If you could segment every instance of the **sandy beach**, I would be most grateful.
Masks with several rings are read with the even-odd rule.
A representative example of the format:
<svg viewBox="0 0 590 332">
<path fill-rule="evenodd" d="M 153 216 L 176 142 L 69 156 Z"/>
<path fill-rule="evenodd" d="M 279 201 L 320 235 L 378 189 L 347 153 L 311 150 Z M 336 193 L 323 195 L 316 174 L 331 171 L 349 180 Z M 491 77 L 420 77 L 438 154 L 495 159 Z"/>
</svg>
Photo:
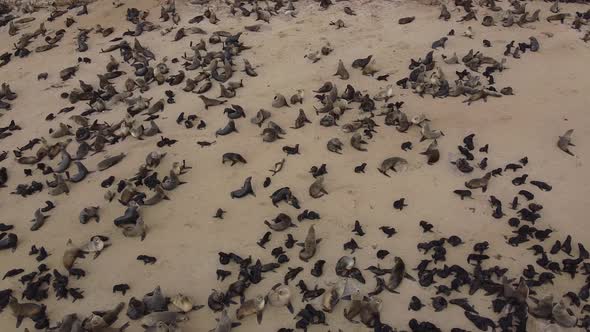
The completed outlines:
<svg viewBox="0 0 590 332">
<path fill-rule="evenodd" d="M 396 256 L 404 259 L 407 273 L 418 279 L 416 265 L 433 254 L 417 250 L 417 243 L 458 235 L 464 243 L 455 247 L 446 244 L 446 261 L 430 264 L 429 269 L 457 264 L 472 272 L 466 260 L 476 242 L 490 242 L 482 267 L 503 266 L 516 284 L 529 263 L 538 273 L 548 271 L 534 262 L 540 257 L 527 248 L 540 243 L 548 252 L 555 241 L 572 235 L 572 257 L 562 252 L 548 257 L 554 261 L 578 257 L 578 242 L 590 248 L 586 209 L 590 195 L 589 169 L 590 119 L 587 112 L 590 101 L 590 44 L 581 40 L 589 28 L 571 29 L 572 16 L 563 23 L 546 21 L 552 2 L 526 1 L 527 11 L 540 10 L 540 20 L 520 27 L 481 26 L 484 15 L 500 15 L 476 4 L 478 21 L 457 22 L 466 12 L 449 2 L 450 21 L 439 20 L 440 8 L 411 1 L 339 1 L 322 11 L 318 2 L 297 0 L 294 16 L 280 8 L 268 23 L 230 13 L 228 4 L 214 0 L 207 6 L 175 2 L 180 24 L 159 20 L 160 2 L 132 0 L 117 8 L 108 0 L 88 4 L 88 15 L 75 16 L 76 9 L 48 23 L 48 9 L 16 16 L 37 18 L 21 25 L 18 34 L 10 37 L 8 25 L 0 28 L 0 53 L 11 52 L 23 33 L 34 32 L 44 21 L 48 37 L 61 28 L 67 29 L 58 47 L 40 54 L 33 50 L 44 43 L 42 35 L 32 41 L 28 57 L 16 57 L 0 69 L 0 83 L 7 83 L 18 97 L 10 102 L 12 110 L 0 110 L 0 128 L 14 121 L 21 129 L 0 140 L 0 152 L 6 150 L 9 156 L 0 163 L 9 172 L 5 188 L 0 188 L 0 223 L 15 225 L 11 232 L 18 235 L 17 250 L 0 250 L 0 275 L 13 268 L 24 268 L 23 274 L 0 281 L 0 289 L 11 289 L 19 302 L 25 286 L 18 279 L 44 262 L 49 269 L 67 273 L 61 261 L 69 239 L 80 246 L 96 235 L 107 236 L 112 244 L 95 259 L 90 254 L 74 263 L 87 274 L 82 278 L 69 277 L 69 287 L 83 290 L 83 300 L 56 299 L 51 286 L 45 303 L 51 327 L 71 312 L 83 318 L 97 310 L 106 310 L 133 297 L 139 299 L 159 285 L 166 296 L 183 293 L 205 308 L 187 314 L 190 320 L 177 324 L 181 331 L 208 331 L 215 328 L 218 315 L 206 306 L 211 289 L 224 290 L 239 277 L 238 264 L 220 265 L 218 252 L 233 253 L 267 263 L 276 261 L 270 250 L 282 246 L 291 260 L 246 289 L 246 299 L 267 294 L 272 286 L 283 281 L 287 268 L 303 267 L 303 271 L 290 283 L 295 313 L 304 308 L 296 283 L 303 279 L 308 287 L 326 288 L 340 278 L 334 273 L 337 260 L 344 255 L 353 256 L 367 283 L 359 285 L 363 294 L 375 289 L 375 277 L 366 268 L 372 265 L 390 269 Z M 184 82 L 175 86 L 153 82 L 145 92 L 133 91 L 133 97 L 152 98 L 152 105 L 172 89 L 175 103 L 166 104 L 155 121 L 163 133 L 140 139 L 130 136 L 81 161 L 92 172 L 80 183 L 69 183 L 69 195 L 50 196 L 45 181 L 54 179 L 31 165 L 18 164 L 12 151 L 41 136 L 51 144 L 71 138 L 67 151 L 73 156 L 79 144 L 74 136 L 50 138 L 49 129 L 58 129 L 60 122 L 71 126 L 74 134 L 79 125 L 68 119 L 91 108 L 84 100 L 73 104 L 59 95 L 79 87 L 79 79 L 98 89 L 98 78 L 113 55 L 126 75 L 111 80 L 118 92 L 125 91 L 125 82 L 136 70 L 122 59 L 119 52 L 100 53 L 135 25 L 124 19 L 128 8 L 150 11 L 146 19 L 161 27 L 135 38 L 155 54 L 151 67 L 165 60 L 171 76 L 182 70 L 191 79 L 204 70 L 187 71 L 180 56 L 193 54 L 189 44 L 205 39 L 208 50 L 219 51 L 222 45 L 207 42 L 213 31 L 243 32 L 239 41 L 250 48 L 235 57 L 231 81 L 243 80 L 243 86 L 223 105 L 205 108 L 197 93 L 183 92 Z M 410 59 L 424 59 L 434 42 L 453 30 L 444 47 L 434 50 L 434 59 L 451 83 L 466 66 L 445 64 L 440 55 L 462 57 L 471 49 L 498 60 L 506 57 L 505 70 L 494 73 L 495 89 L 511 86 L 515 94 L 464 103 L 466 96 L 434 98 L 394 84 L 409 74 Z M 154 205 L 139 208 L 148 230 L 145 240 L 125 237 L 113 221 L 127 209 L 116 200 L 106 202 L 101 182 L 112 175 L 116 179 L 110 190 L 115 191 L 119 180 L 132 178 L 152 150 L 167 153 L 156 170 L 160 181 L 177 161 L 193 167 L 178 177 L 186 183 L 167 193 L 169 199 Z M 394 294 L 382 291 L 381 322 L 408 332 L 410 319 L 432 322 L 444 332 L 456 328 L 478 331 L 458 306 L 452 305 L 437 313 L 430 304 L 440 284 L 450 285 L 451 279 L 436 278 L 437 282 L 427 288 L 406 278 Z M 323 107 L 313 92 L 329 81 L 343 94 L 347 85 L 373 97 L 391 84 L 394 94 L 388 102 L 376 100 L 374 112 L 363 112 L 355 101 L 336 121 L 339 126 L 323 127 L 315 110 Z M 509 205 L 522 188 L 535 194 L 534 202 L 543 206 L 537 223 L 520 222 L 552 233 L 543 243 L 531 237 L 529 242 L 513 247 L 506 242 L 516 229 L 507 222 L 518 214 Z M 385 104 L 404 101 L 401 109 L 410 118 L 424 113 L 432 127 L 445 133 L 437 141 L 441 160 L 429 166 L 423 152 L 433 140 L 421 141 L 421 128 L 413 124 L 405 134 L 384 123 Z M 273 331 L 294 327 L 297 320 L 287 309 L 267 306 L 260 326 L 254 316 L 243 319 L 235 331 Z M 587 280 L 581 263 L 575 278 L 557 272 L 552 283 L 533 288 L 537 299 L 552 293 L 557 303 L 567 291 L 577 293 Z M 309 325 L 309 331 L 373 331 L 362 324 L 352 324 L 341 314 L 350 302 L 342 299 L 326 317 L 328 325 Z M 372 114 L 377 125 L 371 139 L 363 134 L 367 151 L 355 150 L 342 126 Z M 492 299 L 482 289 L 470 296 L 468 284 L 445 298 L 468 298 L 481 315 L 497 321 L 500 316 L 492 310 Z M 310 262 L 299 260 L 299 246 L 288 249 L 283 246 L 288 233 L 302 243 L 311 224 L 321 240 Z M 473 188 L 473 197 L 462 200 L 452 191 L 465 188 L 465 182 L 501 167 L 503 175 L 492 177 L 486 192 Z M 289 215 L 298 227 L 273 233 L 265 250 L 255 243 L 270 229 L 263 223 L 281 213 Z M 474 134 L 473 171 L 465 175 L 450 163 L 461 156 L 458 147 L 468 134 Z M 127 105 L 119 102 L 108 111 L 88 115 L 89 122 L 116 124 L 125 118 Z M 314 200 L 307 191 L 315 179 L 308 170 L 323 163 L 328 168 L 323 180 L 328 194 Z M 235 120 L 237 133 L 216 137 L 215 132 L 229 122 L 223 108 L 240 104 L 246 117 Z M 108 38 L 90 31 L 87 52 L 76 52 L 77 29 L 97 27 L 115 27 Z M 531 35 L 539 41 L 540 50 L 523 52 L 518 59 L 503 55 L 506 43 L 528 42 Z M 275 208 L 269 196 L 280 187 L 289 187 L 301 204 L 300 210 L 282 202 Z M 407 159 L 407 169 L 384 176 L 377 169 L 384 159 L 396 156 Z M 17 329 L 9 307 L 0 314 L 0 331 L 35 330 L 29 318 Z M 40 230 L 30 231 L 32 215 L 49 200 L 56 204 Z M 271 119 L 285 130 L 284 138 L 271 143 L 263 142 L 261 133 Z M 17 185 L 35 180 L 45 184 L 42 191 L 24 198 L 11 193 Z M 290 98 L 299 89 L 304 91 L 303 103 L 277 108 L 271 106 L 276 93 Z M 372 55 L 377 73 L 369 77 L 351 66 L 354 60 Z M 79 211 L 88 206 L 99 206 L 100 222 L 79 223 Z M 229 193 L 239 188 L 249 176 L 256 194 L 233 200 Z M 127 156 L 118 164 L 104 171 L 96 171 L 99 161 L 122 152 Z M 560 150 L 555 143 L 569 129 L 573 129 L 571 156 Z M 74 78 L 62 81 L 59 70 L 78 64 L 78 57 L 89 57 L 92 63 L 80 63 Z M 112 327 L 131 322 L 126 331 L 144 331 L 140 323 L 125 316 L 126 307 Z M 208 35 L 190 34 L 178 41 L 173 41 L 177 28 L 201 27 Z M 220 22 L 187 23 L 208 8 L 215 13 Z M 240 153 L 248 163 L 221 164 L 223 153 Z M 40 263 L 28 254 L 32 245 L 45 248 L 50 255 Z M 490 194 L 502 201 L 505 217 L 493 218 Z M 260 128 L 249 120 L 262 108 L 272 114 Z M 341 155 L 328 151 L 325 144 L 334 137 L 345 143 Z M 193 129 L 175 122 L 180 113 L 197 115 Z M 314 63 L 305 56 L 328 45 L 334 50 Z M 562 3 L 562 13 L 586 12 L 588 5 Z M 318 259 L 326 260 L 322 277 L 316 278 L 309 273 Z M 347 81 L 333 75 L 341 59 L 351 76 Z M 291 129 L 301 108 L 312 123 Z M 529 164 L 514 172 L 503 167 L 526 156 Z M 412 296 L 419 297 L 426 306 L 418 311 L 407 310 Z M 305 209 L 319 213 L 319 220 L 295 220 Z M 135 258 L 140 254 L 157 257 L 155 265 L 145 265 Z M 253 64 L 258 77 L 245 75 L 243 58 Z M 545 320 L 529 319 L 527 331 L 538 331 Z M 535 179 L 552 185 L 552 191 L 543 191 L 529 183 Z M 160 148 L 156 144 L 162 136 L 178 141 L 173 146 Z M 128 283 L 127 295 L 111 292 L 114 284 Z M 233 272 L 224 282 L 216 281 L 217 268 Z M 342 246 L 353 238 L 360 248 L 352 254 Z M 364 237 L 351 233 L 356 219 L 363 225 Z M 219 83 L 213 80 L 213 87 L 204 95 L 219 98 Z M 393 226 L 398 232 L 388 239 L 379 226 Z M 287 155 L 282 148 L 298 144 L 300 155 Z M 269 170 L 284 157 L 284 168 L 274 176 Z M 528 173 L 527 183 L 516 187 L 511 180 Z M 586 314 L 581 307 L 570 306 L 580 322 Z M 433 224 L 432 232 L 423 233 L 420 220 Z M 375 256 L 380 248 L 391 252 L 382 261 Z M 414 22 L 400 26 L 399 18 L 415 16 Z M 260 23 L 259 32 L 245 31 L 244 26 Z M 62 158 L 41 161 L 54 169 Z M 400 211 L 392 207 L 402 197 L 407 205 Z M 226 211 L 222 220 L 213 218 L 218 207 Z M 485 171 L 476 165 L 487 156 L 489 165 Z M 135 116 L 137 123 L 148 127 L 144 114 Z M 329 23 L 342 19 L 347 27 L 339 29 Z M 76 22 L 68 29 L 63 22 L 70 15 Z M 401 143 L 412 141 L 412 150 L 402 151 Z M 353 172 L 360 163 L 366 163 L 365 173 Z M 76 108 L 65 115 L 57 112 L 70 105 Z M 143 185 L 137 188 L 149 197 L 153 192 Z M 321 296 L 309 302 L 320 310 Z M 520 209 L 531 203 L 519 195 Z M 227 309 L 233 320 L 238 303 Z M 209 147 L 198 146 L 197 141 L 216 142 Z M 344 14 L 345 5 L 354 10 L 355 16 Z M 461 36 L 471 26 L 474 38 Z M 41 72 L 48 72 L 47 80 L 36 79 Z M 22 154 L 35 155 L 40 145 Z M 377 81 L 377 76 L 388 74 L 388 81 Z M 45 121 L 50 112 L 56 115 L 53 121 Z M 262 185 L 268 176 L 272 182 L 267 188 Z M 491 47 L 482 46 L 483 38 L 491 42 Z M 23 169 L 32 169 L 32 176 L 25 176 Z M 496 3 L 508 10 L 508 1 Z M 488 153 L 478 152 L 487 143 Z M 202 119 L 207 127 L 196 129 Z M 132 43 L 135 36 L 122 37 Z M 68 172 L 77 173 L 73 163 Z M 168 35 L 160 32 L 172 26 Z"/>
</svg>

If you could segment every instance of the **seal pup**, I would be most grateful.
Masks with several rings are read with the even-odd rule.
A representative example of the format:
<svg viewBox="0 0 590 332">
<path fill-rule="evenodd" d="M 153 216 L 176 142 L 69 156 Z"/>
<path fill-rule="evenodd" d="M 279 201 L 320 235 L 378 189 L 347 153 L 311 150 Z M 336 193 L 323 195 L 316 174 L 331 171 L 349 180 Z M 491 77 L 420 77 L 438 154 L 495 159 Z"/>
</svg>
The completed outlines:
<svg viewBox="0 0 590 332">
<path fill-rule="evenodd" d="M 316 179 L 311 185 L 309 188 L 309 193 L 312 198 L 316 198 L 316 199 L 328 194 L 328 193 L 325 189 L 323 184 L 324 180 L 324 176 L 320 176 L 316 178 Z"/>
<path fill-rule="evenodd" d="M 343 80 L 348 80 L 350 76 L 344 65 L 343 61 L 340 58 L 338 65 L 338 67 L 336 73 L 332 76 L 341 76 L 339 77 Z"/>
<path fill-rule="evenodd" d="M 236 318 L 239 320 L 245 319 L 244 318 L 255 314 L 257 318 L 258 324 L 260 324 L 262 320 L 263 316 L 263 312 L 265 307 L 266 301 L 264 297 L 259 295 L 254 298 L 246 301 L 236 310 Z"/>
<path fill-rule="evenodd" d="M 322 239 L 316 239 L 314 224 L 309 229 L 305 241 L 301 244 L 297 244 L 303 247 L 299 254 L 300 259 L 306 262 L 314 256 L 317 249 L 317 244 L 319 244 Z"/>
<path fill-rule="evenodd" d="M 572 156 L 574 156 L 574 154 L 569 150 L 569 146 L 575 146 L 575 145 L 571 143 L 571 139 L 574 129 L 568 129 L 561 137 L 560 135 L 557 144 L 558 148 L 563 151 Z"/>
<path fill-rule="evenodd" d="M 242 188 L 235 190 L 230 193 L 231 198 L 242 198 L 250 194 L 251 195 L 255 197 L 257 197 L 256 196 L 253 190 L 251 182 L 252 177 L 251 176 L 246 178 L 242 187 Z"/>
<path fill-rule="evenodd" d="M 397 172 L 396 166 L 405 166 L 408 164 L 406 159 L 399 157 L 392 157 L 384 160 L 383 161 L 378 169 L 379 172 L 388 177 L 390 177 L 387 173 L 388 170 L 392 170 L 395 172 Z"/>
<path fill-rule="evenodd" d="M 282 285 L 281 283 L 274 285 L 267 295 L 266 300 L 271 306 L 280 307 L 284 307 L 286 306 L 290 313 L 294 313 L 293 307 L 291 303 L 292 295 L 290 288 L 286 285 Z"/>
</svg>

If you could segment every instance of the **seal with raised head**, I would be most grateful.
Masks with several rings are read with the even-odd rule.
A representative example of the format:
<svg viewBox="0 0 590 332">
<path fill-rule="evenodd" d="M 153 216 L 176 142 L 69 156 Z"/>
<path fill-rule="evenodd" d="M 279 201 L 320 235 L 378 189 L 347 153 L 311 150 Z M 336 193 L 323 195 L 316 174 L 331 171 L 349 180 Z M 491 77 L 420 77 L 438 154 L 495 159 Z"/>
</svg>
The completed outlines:
<svg viewBox="0 0 590 332">
<path fill-rule="evenodd" d="M 236 310 L 236 318 L 239 320 L 245 319 L 244 318 L 255 314 L 257 317 L 258 324 L 260 324 L 262 320 L 263 316 L 263 312 L 265 307 L 266 302 L 264 296 L 259 295 L 254 298 L 243 302 L 241 306 Z"/>
<path fill-rule="evenodd" d="M 309 193 L 312 198 L 319 198 L 329 193 L 325 190 L 323 183 L 324 179 L 323 175 L 316 178 L 316 179 L 312 184 L 309 189 Z"/>
<path fill-rule="evenodd" d="M 477 178 L 470 180 L 465 183 L 465 186 L 470 189 L 473 189 L 482 188 L 482 192 L 486 192 L 489 181 L 491 177 L 491 173 L 487 172 L 482 178 Z"/>
<path fill-rule="evenodd" d="M 434 140 L 428 147 L 426 151 L 419 153 L 425 155 L 428 157 L 427 161 L 428 165 L 432 165 L 437 162 L 440 158 L 440 153 L 438 149 L 438 145 L 436 140 Z"/>
<path fill-rule="evenodd" d="M 250 194 L 251 195 L 255 197 L 256 197 L 251 184 L 252 177 L 251 176 L 246 178 L 242 187 L 242 188 L 235 190 L 230 193 L 231 198 L 242 198 Z"/>
<path fill-rule="evenodd" d="M 563 135 L 559 137 L 557 144 L 558 148 L 563 151 L 570 155 L 574 156 L 574 154 L 569 150 L 569 146 L 575 146 L 575 145 L 571 143 L 571 140 L 574 129 L 568 129 Z"/>
</svg>

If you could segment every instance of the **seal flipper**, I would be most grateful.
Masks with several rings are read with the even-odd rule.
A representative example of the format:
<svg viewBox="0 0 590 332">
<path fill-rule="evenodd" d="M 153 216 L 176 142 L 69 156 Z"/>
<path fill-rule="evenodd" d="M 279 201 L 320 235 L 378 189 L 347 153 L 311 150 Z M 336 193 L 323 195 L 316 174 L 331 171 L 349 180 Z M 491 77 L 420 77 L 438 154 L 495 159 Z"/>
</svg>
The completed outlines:
<svg viewBox="0 0 590 332">
<path fill-rule="evenodd" d="M 263 317 L 263 311 L 259 311 L 256 313 L 257 319 L 258 324 L 261 324 Z"/>
<path fill-rule="evenodd" d="M 379 168 L 378 167 L 378 171 L 384 175 L 388 177 L 390 177 L 387 173 Z"/>
<path fill-rule="evenodd" d="M 288 302 L 286 306 L 287 306 L 287 308 L 291 314 L 294 314 L 294 309 L 291 302 Z"/>
<path fill-rule="evenodd" d="M 241 323 L 239 322 L 233 322 L 231 325 L 232 328 L 235 328 L 241 326 Z"/>
<path fill-rule="evenodd" d="M 482 193 L 485 193 L 487 189 L 487 185 L 485 186 L 483 186 L 482 189 Z"/>
</svg>

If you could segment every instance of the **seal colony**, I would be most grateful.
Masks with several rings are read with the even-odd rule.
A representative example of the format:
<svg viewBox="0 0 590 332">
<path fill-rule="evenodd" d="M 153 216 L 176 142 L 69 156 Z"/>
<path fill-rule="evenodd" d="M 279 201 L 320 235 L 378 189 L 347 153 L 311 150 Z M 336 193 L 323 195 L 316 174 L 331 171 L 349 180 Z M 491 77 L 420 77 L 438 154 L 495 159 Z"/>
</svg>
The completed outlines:
<svg viewBox="0 0 590 332">
<path fill-rule="evenodd" d="M 575 91 L 586 80 L 590 11 L 582 1 L 542 3 L 457 0 L 436 6 L 323 0 L 227 1 L 192 0 L 189 4 L 181 1 L 73 2 L 40 7 L 31 2 L 9 7 L 0 2 L 0 140 L 3 146 L 0 155 L 0 251 L 3 280 L 0 289 L 0 326 L 5 330 L 112 331 L 350 330 L 399 331 L 535 331 L 590 330 L 590 258 L 580 192 L 568 202 L 566 189 L 584 186 L 587 117 L 575 107 L 589 103 Z M 531 87 L 527 74 L 543 80 L 534 64 L 550 63 L 565 42 L 585 61 L 572 56 L 558 69 L 577 79 L 553 85 L 558 92 L 572 86 L 568 101 L 551 92 L 547 99 Z M 496 122 L 513 123 L 512 131 L 495 131 Z M 547 120 L 551 124 L 538 131 L 532 118 Z M 551 119 L 541 110 L 552 104 Z M 387 29 L 372 27 L 383 19 Z"/>
</svg>

